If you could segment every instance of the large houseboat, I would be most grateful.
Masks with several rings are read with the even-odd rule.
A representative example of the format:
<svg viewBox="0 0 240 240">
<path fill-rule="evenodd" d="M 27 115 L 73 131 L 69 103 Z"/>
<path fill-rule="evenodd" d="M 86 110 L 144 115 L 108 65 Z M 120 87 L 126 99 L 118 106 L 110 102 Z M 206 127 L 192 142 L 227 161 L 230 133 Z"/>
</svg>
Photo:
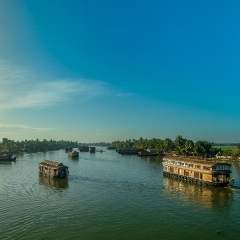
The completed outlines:
<svg viewBox="0 0 240 240">
<path fill-rule="evenodd" d="M 163 160 L 163 174 L 166 176 L 201 184 L 204 185 L 222 186 L 233 185 L 234 179 L 230 177 L 231 169 L 230 171 L 231 164 L 227 163 L 221 163 L 209 160 L 204 160 L 187 158 L 179 157 L 164 157 Z"/>
<path fill-rule="evenodd" d="M 68 167 L 61 163 L 57 162 L 49 161 L 50 160 L 45 160 L 39 164 L 39 169 L 40 173 L 46 176 L 58 178 L 67 178 L 68 174 L 69 174 Z"/>
</svg>

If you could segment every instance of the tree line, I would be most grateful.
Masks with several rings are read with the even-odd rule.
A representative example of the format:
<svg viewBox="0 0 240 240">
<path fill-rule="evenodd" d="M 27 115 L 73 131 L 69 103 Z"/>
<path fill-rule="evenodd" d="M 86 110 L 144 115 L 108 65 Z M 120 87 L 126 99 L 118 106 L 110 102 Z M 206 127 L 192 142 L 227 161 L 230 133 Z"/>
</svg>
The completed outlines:
<svg viewBox="0 0 240 240">
<path fill-rule="evenodd" d="M 214 157 L 217 155 L 221 156 L 225 156 L 240 157 L 240 144 L 238 144 L 238 151 L 234 153 L 228 149 L 223 149 L 220 147 L 214 147 L 214 143 L 200 140 L 194 143 L 192 140 L 186 139 L 179 135 L 173 140 L 169 138 L 161 139 L 155 138 L 149 139 L 145 139 L 141 137 L 138 139 L 131 139 L 123 141 L 114 141 L 113 146 L 117 148 L 125 148 L 150 149 L 154 149 L 161 154 L 173 152 L 177 154 L 177 155 L 190 156 L 210 157 Z"/>
<path fill-rule="evenodd" d="M 1 143 L 0 144 L 0 152 L 5 152 L 7 151 L 12 153 L 23 152 L 40 152 L 56 150 L 62 149 L 67 147 L 68 146 L 74 147 L 78 147 L 78 143 L 73 141 L 66 141 L 62 140 L 58 141 L 52 140 L 48 140 L 44 139 L 43 141 L 37 140 L 39 139 L 33 140 L 27 140 L 17 141 L 11 140 L 7 138 L 3 138 Z"/>
</svg>

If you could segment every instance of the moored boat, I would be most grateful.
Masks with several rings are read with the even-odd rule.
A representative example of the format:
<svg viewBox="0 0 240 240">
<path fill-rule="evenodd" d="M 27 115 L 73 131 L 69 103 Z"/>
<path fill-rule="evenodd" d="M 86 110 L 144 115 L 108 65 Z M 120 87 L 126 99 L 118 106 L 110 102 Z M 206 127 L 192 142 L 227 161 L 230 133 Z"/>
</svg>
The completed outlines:
<svg viewBox="0 0 240 240">
<path fill-rule="evenodd" d="M 234 179 L 230 177 L 231 172 L 230 168 L 231 164 L 227 163 L 217 162 L 209 160 L 204 160 L 187 158 L 179 157 L 172 157 L 168 156 L 168 157 L 163 158 L 163 174 L 166 176 L 173 177 L 179 179 L 201 184 L 202 185 L 224 186 L 233 185 Z"/>
<path fill-rule="evenodd" d="M 0 156 L 0 161 L 16 161 L 16 157 L 14 157 L 10 154 L 3 154 L 1 155 Z"/>
<path fill-rule="evenodd" d="M 89 147 L 89 152 L 91 153 L 95 153 L 96 151 L 96 147 L 92 146 Z"/>
<path fill-rule="evenodd" d="M 138 153 L 139 151 L 139 149 L 131 148 L 124 148 L 122 149 L 117 149 L 116 151 L 120 154 L 133 155 Z"/>
<path fill-rule="evenodd" d="M 83 145 L 79 146 L 80 153 L 81 152 L 89 152 L 89 146 Z"/>
<path fill-rule="evenodd" d="M 154 149 L 143 149 L 145 150 L 141 150 L 138 152 L 138 156 L 157 156 L 160 154 Z"/>
<path fill-rule="evenodd" d="M 40 174 L 42 174 L 46 176 L 60 178 L 67 178 L 68 174 L 69 174 L 68 167 L 63 164 L 64 163 L 55 162 L 47 160 L 44 161 L 40 163 L 39 164 L 39 168 Z"/>
</svg>

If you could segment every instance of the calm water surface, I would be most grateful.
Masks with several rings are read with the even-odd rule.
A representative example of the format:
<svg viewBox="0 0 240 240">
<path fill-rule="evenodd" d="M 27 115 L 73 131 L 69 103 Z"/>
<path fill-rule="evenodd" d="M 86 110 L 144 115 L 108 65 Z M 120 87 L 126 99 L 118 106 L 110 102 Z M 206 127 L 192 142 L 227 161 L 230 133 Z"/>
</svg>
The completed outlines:
<svg viewBox="0 0 240 240">
<path fill-rule="evenodd" d="M 0 164 L 0 239 L 92 239 L 216 239 L 239 239 L 240 233 L 240 190 L 236 189 L 200 187 L 175 180 L 162 177 L 162 163 L 160 158 L 140 158 L 136 156 L 125 156 L 119 155 L 114 151 L 104 149 L 104 153 L 96 152 L 95 154 L 81 153 L 79 160 L 70 160 L 64 150 L 42 153 L 20 155 L 16 163 Z M 57 180 L 39 176 L 38 164 L 45 159 L 62 162 L 69 167 L 70 174 L 68 180 Z M 240 187 L 240 163 L 235 163 L 232 167 L 236 187 Z"/>
</svg>

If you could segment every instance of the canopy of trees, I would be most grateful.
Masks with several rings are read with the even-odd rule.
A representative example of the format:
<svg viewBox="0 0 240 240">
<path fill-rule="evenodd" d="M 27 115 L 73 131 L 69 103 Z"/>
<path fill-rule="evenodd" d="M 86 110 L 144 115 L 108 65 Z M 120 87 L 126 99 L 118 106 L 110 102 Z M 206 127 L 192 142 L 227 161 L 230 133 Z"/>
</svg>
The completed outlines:
<svg viewBox="0 0 240 240">
<path fill-rule="evenodd" d="M 179 134 L 174 141 L 169 138 L 163 139 L 165 140 L 155 138 L 151 139 L 143 139 L 142 137 L 137 140 L 135 139 L 131 139 L 124 141 L 116 141 L 112 144 L 117 148 L 137 148 L 141 149 L 141 148 L 145 149 L 150 148 L 155 150 L 162 154 L 165 153 L 173 152 L 179 155 L 186 156 L 190 156 L 211 157 L 215 157 L 216 155 L 225 156 L 233 156 L 233 155 L 229 149 L 224 150 L 221 148 L 216 148 L 213 143 L 206 141 L 198 141 L 194 143 L 192 140 L 186 139 Z M 240 143 L 238 146 L 238 152 L 234 154 L 234 158 L 235 157 L 240 156 Z"/>
<path fill-rule="evenodd" d="M 3 138 L 2 143 L 0 143 L 0 151 L 4 152 L 5 151 L 9 151 L 14 153 L 17 152 L 41 152 L 46 151 L 57 150 L 62 149 L 68 146 L 77 147 L 78 143 L 77 142 L 60 140 L 62 141 L 48 140 L 44 139 L 43 141 L 37 140 L 39 139 L 34 140 L 30 140 L 18 141 L 10 140 L 6 138 Z"/>
</svg>

